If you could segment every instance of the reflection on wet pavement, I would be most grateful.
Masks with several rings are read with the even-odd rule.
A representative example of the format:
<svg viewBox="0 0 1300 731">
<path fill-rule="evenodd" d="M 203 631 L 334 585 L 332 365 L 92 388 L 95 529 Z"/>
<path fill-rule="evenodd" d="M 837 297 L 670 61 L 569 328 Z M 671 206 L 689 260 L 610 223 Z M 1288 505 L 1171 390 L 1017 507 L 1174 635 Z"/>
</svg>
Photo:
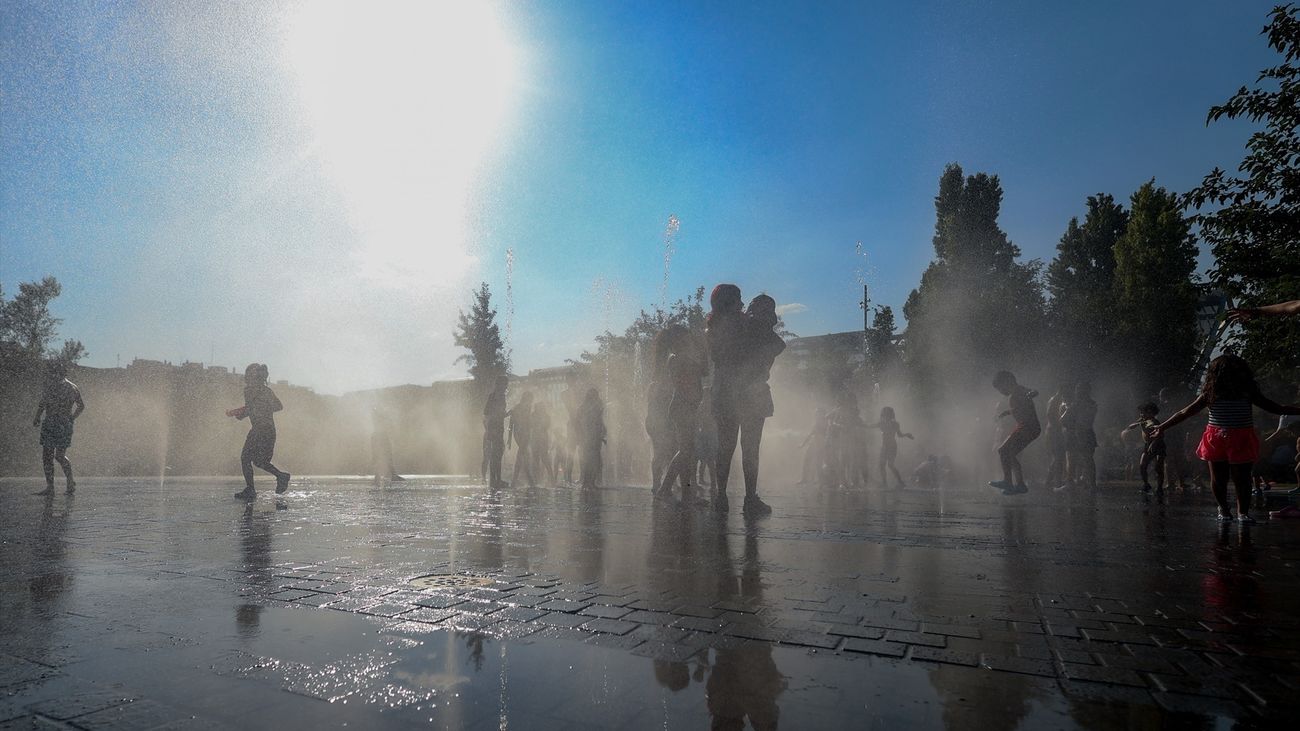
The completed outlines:
<svg viewBox="0 0 1300 731">
<path fill-rule="evenodd" d="M 979 491 L 774 495 L 775 515 L 758 521 L 652 501 L 646 489 L 496 491 L 431 477 L 380 489 L 364 481 L 303 479 L 284 497 L 234 504 L 229 480 L 132 481 L 86 480 L 75 496 L 30 496 L 35 482 L 1 481 L 0 727 L 57 722 L 81 728 L 263 727 L 608 728 L 966 728 L 1265 725 L 1291 719 L 1300 682 L 1300 579 L 1294 571 L 1300 526 L 1217 526 L 1207 496 L 1174 494 L 1164 506 L 1111 487 L 1105 497 L 1034 495 L 1019 503 Z"/>
</svg>

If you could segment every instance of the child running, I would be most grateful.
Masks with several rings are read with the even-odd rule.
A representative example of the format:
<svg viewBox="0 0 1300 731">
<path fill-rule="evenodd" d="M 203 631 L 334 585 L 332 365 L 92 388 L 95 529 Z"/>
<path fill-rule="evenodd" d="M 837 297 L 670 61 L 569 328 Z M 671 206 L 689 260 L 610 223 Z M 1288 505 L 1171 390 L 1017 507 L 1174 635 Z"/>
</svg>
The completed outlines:
<svg viewBox="0 0 1300 731">
<path fill-rule="evenodd" d="M 1041 434 L 1041 426 L 1033 402 L 1038 393 L 1019 384 L 1012 373 L 1006 370 L 997 372 L 993 380 L 993 387 L 1009 399 L 1009 409 L 998 416 L 1012 416 L 1016 426 L 997 449 L 1003 472 L 1003 479 L 989 482 L 990 486 L 1001 491 L 1006 495 L 1024 494 L 1028 491 L 1018 455 Z"/>
<path fill-rule="evenodd" d="M 868 428 L 879 428 L 882 438 L 879 469 L 881 478 L 881 487 L 887 486 L 887 479 L 886 468 L 894 474 L 899 489 L 905 488 L 905 483 L 895 465 L 898 449 L 897 437 L 901 437 L 914 440 L 913 434 L 902 432 L 892 407 L 886 406 L 881 409 L 879 422 Z"/>
<path fill-rule="evenodd" d="M 1150 493 L 1152 489 L 1148 477 L 1149 468 L 1154 462 L 1156 477 L 1156 493 L 1161 496 L 1164 492 L 1167 448 L 1163 435 L 1156 435 L 1155 431 L 1159 423 L 1156 419 L 1160 407 L 1154 402 L 1145 402 L 1138 407 L 1138 420 L 1124 428 L 1121 435 L 1137 430 L 1141 432 L 1145 444 L 1139 460 L 1139 470 L 1143 482 L 1142 493 Z"/>
<path fill-rule="evenodd" d="M 227 412 L 238 420 L 249 418 L 250 428 L 241 455 L 241 467 L 246 485 L 244 490 L 234 495 L 236 499 L 251 500 L 257 496 L 254 487 L 253 466 L 258 467 L 275 476 L 277 481 L 276 493 L 281 494 L 287 490 L 291 475 L 275 467 L 271 462 L 277 437 L 273 414 L 284 408 L 268 384 L 269 370 L 265 364 L 252 363 L 245 370 L 244 406 Z"/>
<path fill-rule="evenodd" d="M 40 427 L 40 443 L 42 447 L 42 462 L 47 488 L 37 495 L 52 495 L 54 491 L 54 477 L 53 464 L 57 461 L 63 470 L 66 481 L 66 493 L 75 492 L 76 483 L 73 477 L 72 465 L 66 454 L 72 440 L 74 420 L 84 411 L 85 406 L 78 387 L 66 378 L 66 367 L 63 363 L 53 362 L 47 368 L 46 381 L 32 426 Z"/>
<path fill-rule="evenodd" d="M 1249 514 L 1253 465 L 1258 458 L 1260 443 L 1254 427 L 1252 406 L 1256 406 L 1275 414 L 1300 415 L 1300 405 L 1282 406 L 1261 394 L 1251 369 L 1245 360 L 1235 354 L 1227 353 L 1210 362 L 1199 397 L 1155 428 L 1156 437 L 1204 409 L 1209 408 L 1209 419 L 1196 450 L 1197 456 L 1208 464 L 1212 491 L 1218 506 L 1218 520 L 1225 523 L 1233 520 L 1232 510 L 1226 498 L 1229 478 L 1236 487 L 1237 521 L 1245 526 L 1257 522 Z"/>
</svg>

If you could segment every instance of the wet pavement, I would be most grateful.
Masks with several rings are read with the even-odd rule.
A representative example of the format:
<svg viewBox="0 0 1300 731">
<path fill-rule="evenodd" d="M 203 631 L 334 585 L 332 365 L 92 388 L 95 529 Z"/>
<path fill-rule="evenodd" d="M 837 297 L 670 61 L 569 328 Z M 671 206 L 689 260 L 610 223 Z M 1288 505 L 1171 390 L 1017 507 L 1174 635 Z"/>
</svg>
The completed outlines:
<svg viewBox="0 0 1300 731">
<path fill-rule="evenodd" d="M 37 481 L 0 480 L 0 728 L 185 728 L 410 727 L 487 729 L 752 728 L 1219 728 L 1292 725 L 1300 696 L 1300 521 L 1220 526 L 1207 495 L 1173 493 L 1165 503 L 1140 498 L 1130 487 L 1107 486 L 1100 497 L 1036 493 L 1011 499 L 980 490 L 775 493 L 773 516 L 747 523 L 733 497 L 730 514 L 655 504 L 645 488 L 487 490 L 446 479 L 422 478 L 384 489 L 342 478 L 299 478 L 282 498 L 266 490 L 248 507 L 231 499 L 238 482 L 216 478 L 158 481 L 86 479 L 73 496 L 34 497 Z"/>
</svg>

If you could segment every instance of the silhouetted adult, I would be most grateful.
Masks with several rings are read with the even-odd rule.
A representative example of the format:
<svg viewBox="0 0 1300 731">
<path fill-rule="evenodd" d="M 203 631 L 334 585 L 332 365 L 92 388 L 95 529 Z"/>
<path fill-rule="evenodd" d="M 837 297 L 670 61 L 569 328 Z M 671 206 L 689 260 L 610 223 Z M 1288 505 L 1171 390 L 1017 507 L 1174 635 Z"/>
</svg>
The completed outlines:
<svg viewBox="0 0 1300 731">
<path fill-rule="evenodd" d="M 742 397 L 744 372 L 744 317 L 741 291 L 736 285 L 723 283 L 716 286 L 710 294 L 710 311 L 706 320 L 706 338 L 709 354 L 713 364 L 713 379 L 710 397 L 717 430 L 718 451 L 716 459 L 714 501 L 715 508 L 725 510 L 727 505 L 726 492 L 731 463 L 736 448 L 740 421 L 739 402 Z"/>
<path fill-rule="evenodd" d="M 248 418 L 251 426 L 241 453 L 241 467 L 246 484 L 245 489 L 234 496 L 239 499 L 252 499 L 256 497 L 252 467 L 258 467 L 275 476 L 277 481 L 276 493 L 286 492 L 291 477 L 290 473 L 279 470 L 271 463 L 277 436 L 273 415 L 284 408 L 268 384 L 269 370 L 265 364 L 252 363 L 245 370 L 244 406 L 226 413 L 240 420 Z"/>
<path fill-rule="evenodd" d="M 774 299 L 763 294 L 755 298 L 748 313 L 744 312 L 740 289 L 735 284 L 719 284 L 712 292 L 706 330 L 709 351 L 714 365 L 712 401 L 718 432 L 718 450 L 716 474 L 715 507 L 724 510 L 727 504 L 726 491 L 731 461 L 739 438 L 746 491 L 744 510 L 751 514 L 767 514 L 772 509 L 757 496 L 759 451 L 764 420 L 774 412 L 768 380 L 771 364 L 784 348 L 784 342 L 773 331 L 777 321 Z"/>
<path fill-rule="evenodd" d="M 45 382 L 33 425 L 40 428 L 40 443 L 42 447 L 42 462 L 47 489 L 37 494 L 50 495 L 54 490 L 54 479 L 53 464 L 57 460 L 65 475 L 67 492 L 72 493 L 77 485 L 73 477 L 72 465 L 66 454 L 71 445 L 74 421 L 83 412 L 85 407 L 79 389 L 67 377 L 66 365 L 53 361 L 47 368 Z"/>
<path fill-rule="evenodd" d="M 747 356 L 745 361 L 744 396 L 740 402 L 740 437 L 746 494 L 743 508 L 746 514 L 761 515 L 771 513 L 771 508 L 757 494 L 760 446 L 765 419 L 774 415 L 774 405 L 769 384 L 770 371 L 776 358 L 785 348 L 785 341 L 774 331 L 779 319 L 776 313 L 776 302 L 771 296 L 760 294 L 751 300 L 748 308 L 744 340 Z"/>
<path fill-rule="evenodd" d="M 509 487 L 501 478 L 503 456 L 505 449 L 505 437 L 506 397 L 509 379 L 504 375 L 497 378 L 485 404 L 483 413 L 484 431 L 484 448 L 487 458 L 487 479 L 490 488 Z"/>
</svg>

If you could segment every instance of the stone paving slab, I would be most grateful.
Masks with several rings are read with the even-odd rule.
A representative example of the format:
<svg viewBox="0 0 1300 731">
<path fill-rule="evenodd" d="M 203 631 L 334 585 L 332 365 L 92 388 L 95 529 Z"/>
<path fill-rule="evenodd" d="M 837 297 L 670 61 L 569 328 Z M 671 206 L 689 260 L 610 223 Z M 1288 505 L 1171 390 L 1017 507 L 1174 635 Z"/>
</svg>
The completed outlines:
<svg viewBox="0 0 1300 731">
<path fill-rule="evenodd" d="M 400 725 L 422 711 L 449 727 L 493 726 L 485 666 L 510 666 L 505 657 L 584 658 L 591 652 L 620 653 L 619 667 L 651 662 L 659 693 L 701 698 L 670 713 L 668 727 L 693 727 L 714 708 L 697 693 L 771 695 L 785 712 L 811 719 L 850 718 L 853 700 L 829 700 L 820 689 L 850 667 L 928 708 L 981 697 L 970 714 L 1007 714 L 1006 689 L 1030 684 L 1061 726 L 1094 726 L 1090 716 L 1125 707 L 1259 724 L 1298 704 L 1300 682 L 1300 579 L 1290 567 L 1300 555 L 1300 531 L 1284 525 L 1217 526 L 1202 494 L 1172 495 L 1167 505 L 1125 498 L 1037 495 L 1016 502 L 979 492 L 773 495 L 776 515 L 756 522 L 699 511 L 666 511 L 639 488 L 489 493 L 478 486 L 413 483 L 380 491 L 357 483 L 307 481 L 284 497 L 244 506 L 222 500 L 226 482 L 123 485 L 92 479 L 74 498 L 33 499 L 18 481 L 0 482 L 1 578 L 5 613 L 0 617 L 0 722 L 98 724 L 105 727 L 247 724 L 251 718 Z M 550 699 L 521 689 L 515 705 L 533 707 L 558 725 L 588 722 L 556 702 L 598 678 L 588 673 Z M 277 709 L 261 718 L 250 708 L 186 703 L 180 678 Z M 69 683 L 112 683 L 111 669 L 175 667 L 176 686 L 142 672 L 121 688 L 48 696 Z M 663 703 L 639 696 L 635 710 L 619 709 L 616 723 L 664 727 Z M 477 689 L 448 705 L 437 656 L 470 668 L 458 688 Z M 259 648 L 233 668 L 204 659 L 240 645 Z M 881 709 L 872 718 L 924 723 L 926 712 Z M 411 580 L 439 573 L 456 586 L 422 590 Z"/>
</svg>

